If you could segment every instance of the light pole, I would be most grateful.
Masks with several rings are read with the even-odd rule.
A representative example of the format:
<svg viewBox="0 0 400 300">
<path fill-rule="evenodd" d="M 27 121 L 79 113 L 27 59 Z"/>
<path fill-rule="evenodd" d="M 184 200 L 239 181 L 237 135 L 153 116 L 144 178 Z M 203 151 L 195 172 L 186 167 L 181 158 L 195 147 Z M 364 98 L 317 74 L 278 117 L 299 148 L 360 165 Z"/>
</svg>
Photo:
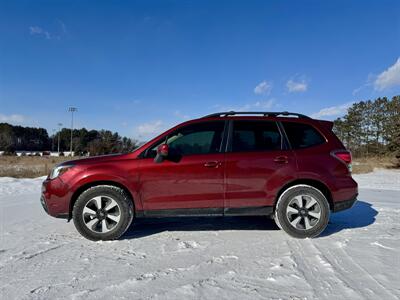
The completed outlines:
<svg viewBox="0 0 400 300">
<path fill-rule="evenodd" d="M 69 107 L 68 111 L 71 112 L 71 132 L 70 149 L 70 154 L 72 157 L 72 153 L 73 145 L 72 147 L 73 131 L 73 116 L 75 111 L 76 113 L 78 109 L 75 107 Z"/>
<path fill-rule="evenodd" d="M 53 152 L 54 151 L 54 147 L 55 143 L 54 144 L 55 139 L 55 135 L 56 129 L 52 129 L 53 134 L 52 137 L 52 144 L 51 151 Z"/>
<path fill-rule="evenodd" d="M 63 125 L 62 123 L 58 123 L 59 130 L 58 131 L 58 155 L 60 155 L 60 136 L 61 126 Z"/>
</svg>

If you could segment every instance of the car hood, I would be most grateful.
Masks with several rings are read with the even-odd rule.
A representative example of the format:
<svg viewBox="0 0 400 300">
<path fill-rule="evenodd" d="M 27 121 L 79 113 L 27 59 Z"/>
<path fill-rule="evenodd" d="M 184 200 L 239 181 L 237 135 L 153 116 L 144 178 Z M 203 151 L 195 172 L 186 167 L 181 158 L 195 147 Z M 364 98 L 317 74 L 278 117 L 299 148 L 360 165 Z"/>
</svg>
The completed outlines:
<svg viewBox="0 0 400 300">
<path fill-rule="evenodd" d="M 112 154 L 97 156 L 90 157 L 86 158 L 67 161 L 60 164 L 61 165 L 83 165 L 100 163 L 104 162 L 120 160 L 136 158 L 134 157 L 136 156 L 131 154 L 133 153 L 129 153 L 127 154 Z"/>
</svg>

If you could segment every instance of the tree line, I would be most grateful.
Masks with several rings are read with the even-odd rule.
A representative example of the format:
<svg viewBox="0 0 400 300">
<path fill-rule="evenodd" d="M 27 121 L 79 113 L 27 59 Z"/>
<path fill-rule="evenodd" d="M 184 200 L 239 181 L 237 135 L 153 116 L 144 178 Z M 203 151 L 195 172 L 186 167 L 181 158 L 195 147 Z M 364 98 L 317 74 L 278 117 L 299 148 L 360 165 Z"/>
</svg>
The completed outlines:
<svg viewBox="0 0 400 300">
<path fill-rule="evenodd" d="M 334 130 L 336 134 L 342 141 L 348 149 L 350 149 L 355 157 L 361 157 L 376 155 L 395 155 L 400 160 L 400 96 L 395 96 L 390 99 L 384 97 L 373 100 L 362 101 L 354 103 L 349 107 L 345 116 L 338 118 L 334 121 Z"/>
<path fill-rule="evenodd" d="M 5 151 L 6 154 L 12 154 L 19 150 L 26 151 L 58 151 L 58 143 L 60 146 L 60 152 L 66 151 L 70 151 L 71 135 L 71 129 L 63 128 L 58 132 L 49 137 L 47 130 L 43 128 L 37 128 L 16 126 L 6 123 L 0 123 L 0 151 Z M 114 153 L 123 153 L 130 152 L 138 146 L 138 141 L 127 137 L 120 136 L 117 132 L 113 132 L 109 130 L 88 130 L 83 128 L 81 129 L 74 129 L 72 133 L 73 137 L 72 143 L 74 152 L 78 155 L 98 155 Z"/>
</svg>

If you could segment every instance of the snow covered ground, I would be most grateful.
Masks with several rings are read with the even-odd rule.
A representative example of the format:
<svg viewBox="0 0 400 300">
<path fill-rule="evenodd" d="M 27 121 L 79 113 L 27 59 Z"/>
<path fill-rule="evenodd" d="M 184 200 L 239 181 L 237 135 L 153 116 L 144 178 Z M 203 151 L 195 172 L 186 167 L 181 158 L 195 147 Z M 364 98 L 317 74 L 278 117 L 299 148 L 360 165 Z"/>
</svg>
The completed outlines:
<svg viewBox="0 0 400 300">
<path fill-rule="evenodd" d="M 332 215 L 329 226 L 322 236 L 315 239 L 299 240 L 291 238 L 277 228 L 272 220 L 260 217 L 165 219 L 149 219 L 136 222 L 122 240 L 110 242 L 90 242 L 79 235 L 72 224 L 46 215 L 39 203 L 40 186 L 43 178 L 31 179 L 0 178 L 0 299 L 7 299 L 121 299 L 246 299 L 339 299 L 400 299 L 400 172 L 392 170 L 378 170 L 373 173 L 354 176 L 361 186 L 359 200 L 351 210 Z"/>
</svg>

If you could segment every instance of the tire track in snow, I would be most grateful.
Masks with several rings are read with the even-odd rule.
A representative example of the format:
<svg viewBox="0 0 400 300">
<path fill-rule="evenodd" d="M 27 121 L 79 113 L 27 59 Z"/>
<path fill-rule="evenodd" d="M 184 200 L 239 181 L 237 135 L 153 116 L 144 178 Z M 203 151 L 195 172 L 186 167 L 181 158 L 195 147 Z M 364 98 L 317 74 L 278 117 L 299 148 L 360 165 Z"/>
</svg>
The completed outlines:
<svg viewBox="0 0 400 300">
<path fill-rule="evenodd" d="M 11 263 L 15 263 L 24 260 L 29 260 L 36 257 L 47 253 L 55 250 L 60 248 L 65 245 L 64 244 L 59 244 L 49 248 L 41 249 L 32 253 L 31 253 L 24 251 L 21 252 L 11 256 L 7 259 L 2 261 L 0 261 L 0 270 L 4 268 L 9 264 Z"/>
<path fill-rule="evenodd" d="M 231 292 L 239 299 L 243 300 L 266 299 L 266 297 L 259 292 L 265 287 L 258 286 L 253 283 L 248 284 L 241 281 L 233 280 L 237 272 L 229 271 L 228 272 L 216 275 L 208 278 L 195 280 L 161 292 L 153 294 L 143 299 L 146 299 L 192 299 L 214 299 L 218 298 L 225 299 L 232 298 L 228 296 Z"/>
<path fill-rule="evenodd" d="M 130 294 L 132 298 L 146 298 L 152 296 L 145 296 L 150 290 L 153 295 L 164 291 L 167 285 L 169 290 L 178 288 L 195 282 L 208 280 L 226 273 L 226 266 L 229 262 L 238 260 L 238 258 L 234 256 L 220 256 L 218 257 L 213 257 L 205 261 L 187 267 L 173 268 L 169 268 L 162 270 L 158 270 L 154 272 L 144 273 L 122 281 L 111 284 L 103 288 L 84 292 L 81 291 L 71 295 L 71 299 L 79 299 L 83 298 L 88 299 L 107 298 L 107 296 L 122 292 L 126 294 Z M 158 283 L 153 285 L 153 289 L 149 290 L 147 285 L 156 280 Z M 204 277 L 205 270 L 207 270 L 206 274 L 210 274 L 210 276 Z"/>
<path fill-rule="evenodd" d="M 326 260 L 324 256 L 313 244 L 313 240 L 307 239 L 302 241 L 292 240 L 287 241 L 288 246 L 292 251 L 292 258 L 296 265 L 297 269 L 301 274 L 309 285 L 313 291 L 316 299 L 336 298 L 345 297 L 345 299 L 363 299 L 365 298 L 361 295 L 349 285 L 338 277 L 335 269 L 330 262 Z"/>
<path fill-rule="evenodd" d="M 60 245 L 55 245 L 55 246 L 44 249 L 42 249 L 38 251 L 25 255 L 15 260 L 17 261 L 22 259 L 27 260 L 29 260 L 37 256 L 48 253 L 49 252 L 57 249 L 62 247 L 65 244 L 58 244 Z"/>
<path fill-rule="evenodd" d="M 361 266 L 351 258 L 349 254 L 344 249 L 340 248 L 334 249 L 325 249 L 325 257 L 334 268 L 340 275 L 340 277 L 353 287 L 362 295 L 363 299 L 369 299 L 374 300 L 378 299 L 393 300 L 399 299 L 399 297 L 393 294 Z"/>
</svg>

